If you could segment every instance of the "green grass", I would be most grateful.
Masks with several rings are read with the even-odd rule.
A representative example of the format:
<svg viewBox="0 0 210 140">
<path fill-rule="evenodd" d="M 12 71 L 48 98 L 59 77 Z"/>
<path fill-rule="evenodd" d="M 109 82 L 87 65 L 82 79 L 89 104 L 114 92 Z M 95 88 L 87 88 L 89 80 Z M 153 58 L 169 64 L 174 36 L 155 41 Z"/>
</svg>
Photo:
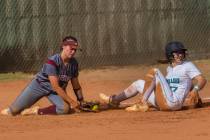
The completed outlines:
<svg viewBox="0 0 210 140">
<path fill-rule="evenodd" d="M 15 72 L 17 73 L 0 73 L 0 81 L 3 82 L 1 81 L 6 81 L 21 80 L 26 79 L 30 79 L 34 76 L 32 74 L 28 74 L 20 72 Z"/>
</svg>

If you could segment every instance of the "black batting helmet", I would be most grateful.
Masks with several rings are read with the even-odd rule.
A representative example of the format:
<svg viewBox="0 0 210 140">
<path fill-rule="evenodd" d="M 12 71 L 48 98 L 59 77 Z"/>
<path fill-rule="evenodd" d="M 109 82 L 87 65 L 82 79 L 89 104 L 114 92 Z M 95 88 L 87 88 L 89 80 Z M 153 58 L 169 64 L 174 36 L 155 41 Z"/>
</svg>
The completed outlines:
<svg viewBox="0 0 210 140">
<path fill-rule="evenodd" d="M 185 51 L 187 51 L 187 48 L 186 50 L 184 46 L 181 42 L 175 41 L 171 41 L 173 42 L 169 42 L 166 46 L 165 49 L 165 53 L 167 60 L 171 61 L 173 58 L 173 53 L 176 52 L 180 52 L 185 54 Z"/>
</svg>

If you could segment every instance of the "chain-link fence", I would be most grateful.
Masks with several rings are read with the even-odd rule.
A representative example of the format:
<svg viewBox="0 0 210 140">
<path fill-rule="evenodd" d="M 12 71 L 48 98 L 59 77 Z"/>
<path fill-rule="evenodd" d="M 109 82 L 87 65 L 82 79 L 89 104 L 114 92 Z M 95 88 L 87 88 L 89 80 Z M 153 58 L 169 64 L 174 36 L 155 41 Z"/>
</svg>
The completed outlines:
<svg viewBox="0 0 210 140">
<path fill-rule="evenodd" d="M 210 0 L 0 0 L 0 71 L 37 71 L 45 60 L 47 56 L 59 51 L 59 45 L 63 37 L 67 35 L 72 35 L 78 38 L 81 48 L 84 50 L 76 55 L 82 68 L 99 66 L 104 65 L 123 65 L 132 64 L 153 63 L 157 59 L 164 57 L 164 45 L 169 41 L 174 40 L 178 40 L 183 42 L 189 50 L 190 57 L 194 59 L 206 58 L 210 58 Z"/>
</svg>

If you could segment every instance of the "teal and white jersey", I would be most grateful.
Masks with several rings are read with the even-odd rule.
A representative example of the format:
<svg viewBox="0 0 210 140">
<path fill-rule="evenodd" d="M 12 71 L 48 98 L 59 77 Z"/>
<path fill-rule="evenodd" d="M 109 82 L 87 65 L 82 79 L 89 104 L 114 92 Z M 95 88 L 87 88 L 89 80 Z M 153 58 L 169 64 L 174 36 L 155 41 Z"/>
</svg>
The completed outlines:
<svg viewBox="0 0 210 140">
<path fill-rule="evenodd" d="M 167 71 L 166 79 L 174 95 L 178 98 L 180 102 L 183 102 L 186 97 L 188 94 L 191 88 L 192 84 L 192 79 L 197 76 L 201 74 L 201 72 L 199 70 L 192 62 L 188 61 L 184 61 L 183 63 L 174 67 L 168 66 Z"/>
</svg>

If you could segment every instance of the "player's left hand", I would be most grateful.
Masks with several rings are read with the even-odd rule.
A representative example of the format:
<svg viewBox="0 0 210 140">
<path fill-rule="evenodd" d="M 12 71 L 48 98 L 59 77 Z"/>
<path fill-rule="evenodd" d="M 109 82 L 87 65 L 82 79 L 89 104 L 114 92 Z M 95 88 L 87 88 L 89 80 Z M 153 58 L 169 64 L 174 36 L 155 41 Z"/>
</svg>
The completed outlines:
<svg viewBox="0 0 210 140">
<path fill-rule="evenodd" d="M 199 95 L 199 93 L 193 90 L 189 93 L 188 97 L 188 101 L 187 102 L 188 106 L 192 107 L 190 108 L 195 108 L 203 106 L 202 105 L 202 101 Z"/>
</svg>

